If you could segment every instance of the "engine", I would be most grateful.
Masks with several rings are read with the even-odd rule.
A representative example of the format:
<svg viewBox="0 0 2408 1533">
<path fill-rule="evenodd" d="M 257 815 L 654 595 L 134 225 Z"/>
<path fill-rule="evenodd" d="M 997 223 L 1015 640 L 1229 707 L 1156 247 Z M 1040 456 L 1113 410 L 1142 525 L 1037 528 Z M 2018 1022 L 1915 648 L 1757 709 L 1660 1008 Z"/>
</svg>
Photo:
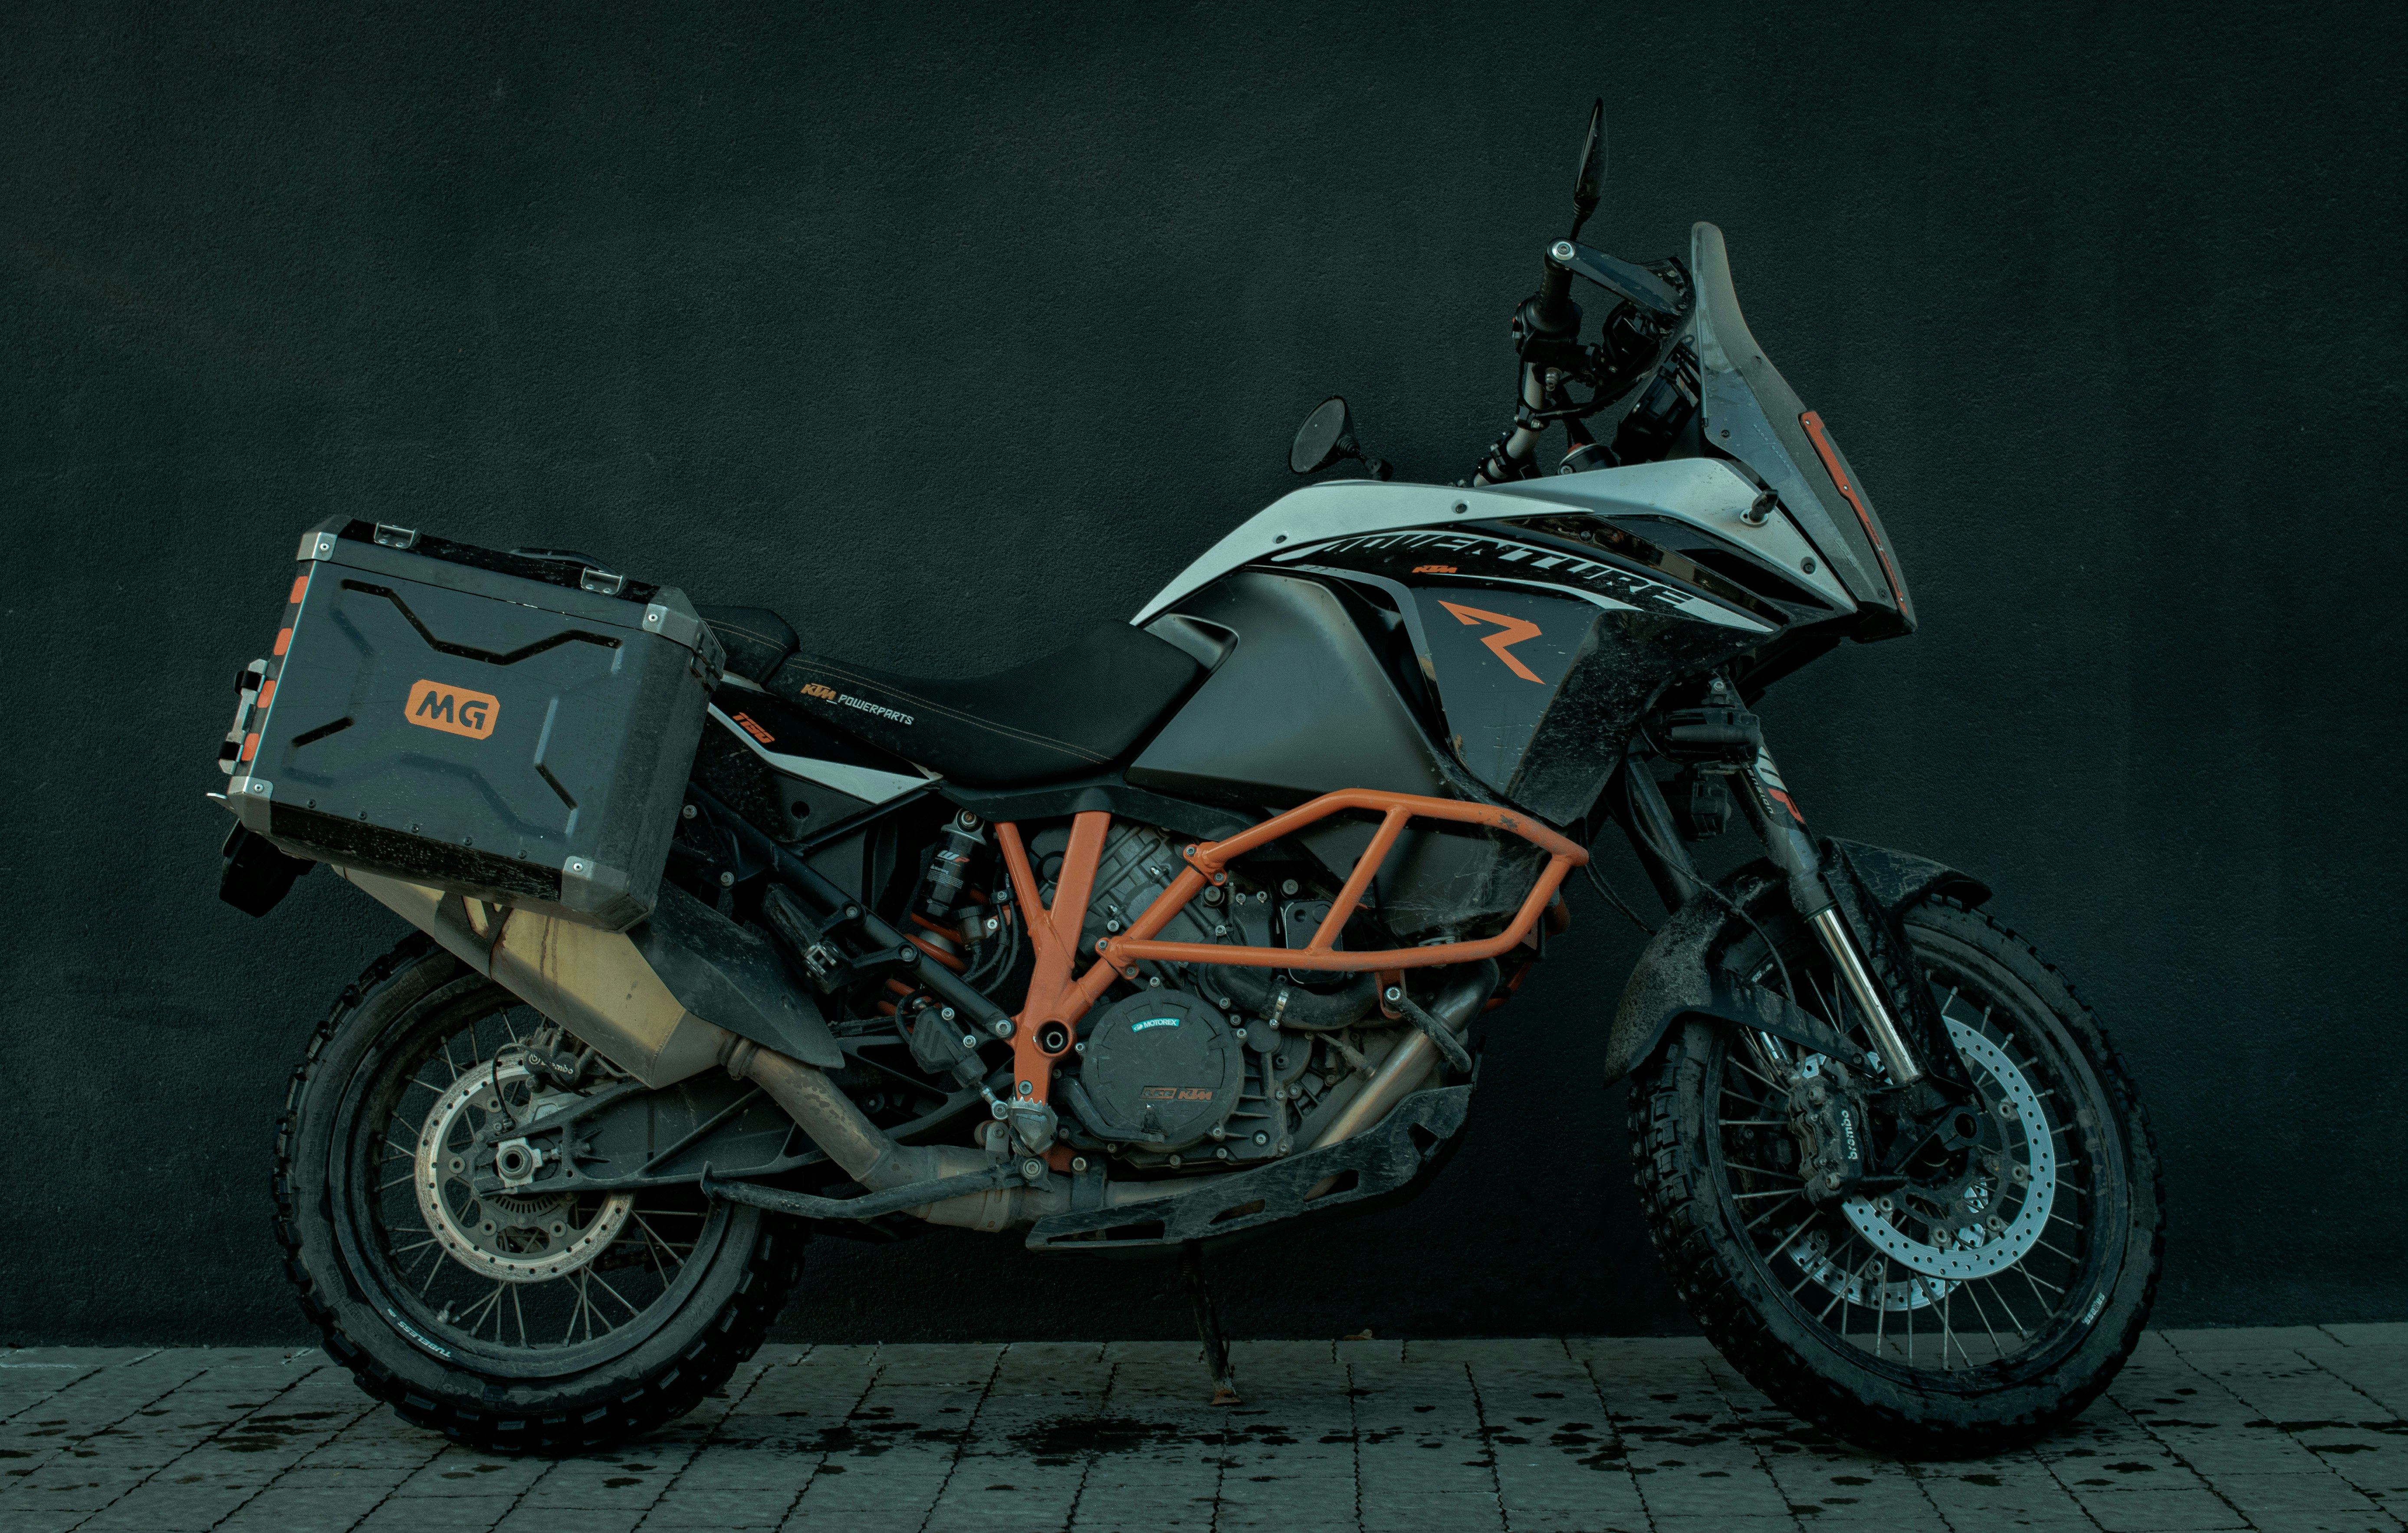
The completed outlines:
<svg viewBox="0 0 2408 1533">
<path fill-rule="evenodd" d="M 1365 1073 L 1366 1050 L 1376 1059 L 1395 1032 L 1375 1008 L 1376 981 L 1366 975 L 1329 975 L 1258 967 L 1147 963 L 1140 991 L 1096 1011 L 1082 1024 L 1077 1062 L 1061 1078 L 1074 1143 L 1107 1151 L 1130 1164 L 1175 1168 L 1275 1158 L 1307 1143 L 1317 1110 L 1347 1082 Z M 1329 911 L 1333 894 L 1319 867 L 1253 859 L 1225 885 L 1206 889 L 1158 934 L 1164 940 L 1265 947 L 1305 947 Z M 1097 939 L 1125 930 L 1185 867 L 1177 844 L 1153 826 L 1115 824 L 1100 859 L 1080 948 L 1091 953 Z M 1029 846 L 1048 903 L 1067 849 L 1068 830 L 1054 829 L 1034 837 Z M 1377 1040 L 1352 1028 L 1385 1028 Z"/>
</svg>

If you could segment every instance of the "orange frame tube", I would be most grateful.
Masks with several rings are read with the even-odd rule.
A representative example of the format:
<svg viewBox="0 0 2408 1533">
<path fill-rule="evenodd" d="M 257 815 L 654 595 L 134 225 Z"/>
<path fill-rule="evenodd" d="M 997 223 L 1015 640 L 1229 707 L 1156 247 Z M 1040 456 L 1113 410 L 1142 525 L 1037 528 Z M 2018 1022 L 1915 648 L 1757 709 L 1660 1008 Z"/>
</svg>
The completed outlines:
<svg viewBox="0 0 2408 1533">
<path fill-rule="evenodd" d="M 1183 851 L 1188 865 L 1121 936 L 1097 939 L 1098 960 L 1074 980 L 1077 946 L 1111 817 L 1096 810 L 1075 815 L 1054 906 L 1044 907 L 1017 824 L 1000 822 L 994 828 L 1035 953 L 1035 966 L 1026 1001 L 1013 1032 L 1017 1093 L 1022 1099 L 1047 1100 L 1054 1062 L 1073 1047 L 1078 1022 L 1117 978 L 1136 978 L 1136 965 L 1147 960 L 1337 972 L 1403 969 L 1478 961 L 1500 955 L 1527 939 L 1570 869 L 1588 861 L 1586 851 L 1567 838 L 1508 809 L 1359 788 L 1326 795 L 1220 841 L 1196 843 Z M 1410 820 L 1416 817 L 1483 825 L 1522 837 L 1549 853 L 1549 861 L 1505 930 L 1486 939 L 1352 953 L 1336 950 L 1334 943 Z M 1207 885 L 1226 882 L 1227 867 L 1239 857 L 1329 815 L 1350 809 L 1379 811 L 1382 824 L 1350 874 L 1311 944 L 1303 950 L 1156 941 L 1153 938 Z M 1038 1041 L 1047 1023 L 1062 1024 L 1063 1048 L 1048 1053 Z"/>
</svg>

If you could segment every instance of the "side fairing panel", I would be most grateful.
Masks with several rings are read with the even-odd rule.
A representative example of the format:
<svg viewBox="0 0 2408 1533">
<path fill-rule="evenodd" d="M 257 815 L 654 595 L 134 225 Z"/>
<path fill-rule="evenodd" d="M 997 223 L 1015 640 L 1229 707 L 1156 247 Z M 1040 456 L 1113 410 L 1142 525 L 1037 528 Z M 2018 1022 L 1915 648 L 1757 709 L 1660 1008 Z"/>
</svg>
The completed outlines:
<svg viewBox="0 0 2408 1533">
<path fill-rule="evenodd" d="M 1527 591 L 1439 584 L 1412 591 L 1449 730 L 1447 743 L 1466 768 L 1497 792 L 1509 796 L 1550 709 L 1561 696 L 1564 683 L 1594 649 L 1604 611 L 1583 602 Z"/>
<path fill-rule="evenodd" d="M 1665 682 L 1751 649 L 1779 630 L 1777 622 L 1628 567 L 1491 526 L 1379 534 L 1321 545 L 1297 556 L 1296 567 L 1368 585 L 1383 593 L 1405 617 L 1422 669 L 1430 680 L 1445 720 L 1445 743 L 1468 771 L 1507 800 L 1558 824 L 1584 814 L 1618 762 L 1629 732 Z"/>
<path fill-rule="evenodd" d="M 1133 785 L 1210 801 L 1287 805 L 1341 788 L 1369 788 L 1451 797 L 1412 712 L 1338 596 L 1315 580 L 1243 569 L 1179 602 L 1176 611 L 1237 633 L 1228 655 L 1148 745 L 1125 774 Z"/>
</svg>

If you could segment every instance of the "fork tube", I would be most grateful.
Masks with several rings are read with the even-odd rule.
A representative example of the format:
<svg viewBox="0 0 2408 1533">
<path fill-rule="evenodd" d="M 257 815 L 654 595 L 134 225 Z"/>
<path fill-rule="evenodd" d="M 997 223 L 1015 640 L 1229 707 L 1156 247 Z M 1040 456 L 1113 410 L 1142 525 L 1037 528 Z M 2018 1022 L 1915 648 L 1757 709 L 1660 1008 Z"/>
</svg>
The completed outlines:
<svg viewBox="0 0 2408 1533">
<path fill-rule="evenodd" d="M 1830 955 L 1843 985 L 1868 1019 L 1874 1040 L 1893 1081 L 1899 1085 L 1913 1084 L 1925 1074 L 1913 1056 L 1856 949 L 1854 938 L 1834 905 L 1807 918 Z"/>
<path fill-rule="evenodd" d="M 1868 1029 L 1895 1085 L 1906 1086 L 1922 1080 L 1926 1073 L 1909 1048 L 1885 999 L 1876 985 L 1824 877 L 1816 846 L 1767 748 L 1759 746 L 1754 760 L 1732 773 L 1742 787 L 1741 798 L 1765 846 L 1787 878 L 1794 905 L 1825 947 L 1842 984 L 1867 1020 Z"/>
</svg>

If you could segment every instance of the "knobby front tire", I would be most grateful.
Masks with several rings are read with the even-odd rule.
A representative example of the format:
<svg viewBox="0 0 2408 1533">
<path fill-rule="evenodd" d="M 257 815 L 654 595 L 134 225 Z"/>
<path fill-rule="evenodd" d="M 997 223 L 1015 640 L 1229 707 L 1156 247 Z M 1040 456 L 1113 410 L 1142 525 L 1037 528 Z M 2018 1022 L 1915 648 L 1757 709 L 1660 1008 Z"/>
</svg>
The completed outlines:
<svg viewBox="0 0 2408 1533">
<path fill-rule="evenodd" d="M 485 1270 L 445 1253 L 410 1182 L 415 1129 L 445 1099 L 446 1076 L 469 1087 L 452 1096 L 452 1143 L 470 1154 L 477 1061 L 508 1060 L 508 1042 L 541 1020 L 423 936 L 413 936 L 366 970 L 335 1005 L 295 1072 L 276 1138 L 276 1228 L 288 1273 L 330 1356 L 404 1418 L 486 1453 L 565 1454 L 594 1451 L 653 1429 L 695 1408 L 756 1350 L 799 1273 L 803 1233 L 793 1222 L 677 1189 L 640 1196 L 511 1200 L 510 1211 L 480 1206 L 462 1180 L 447 1182 L 443 1196 L 474 1239 L 491 1242 Z M 504 1283 L 491 1275 L 552 1241 L 583 1265 L 566 1278 Z M 501 1069 L 487 1095 L 533 1089 Z"/>
<path fill-rule="evenodd" d="M 1787 1127 L 1777 1050 L 1716 1022 L 1677 1024 L 1631 1083 L 1630 1118 L 1638 1186 L 1650 1236 L 1702 1330 L 1737 1369 L 1780 1406 L 1837 1436 L 1880 1453 L 1914 1458 L 1994 1454 L 2067 1423 L 2097 1398 L 2135 1347 L 2154 1299 L 2162 1252 L 2162 1196 L 2156 1148 L 2136 1095 L 2101 1026 L 2061 975 L 2004 925 L 1949 899 L 1932 898 L 1904 912 L 1903 924 L 1923 981 L 1933 985 L 1996 1124 L 1955 1174 L 1858 1202 L 1854 1212 L 1804 1198 L 1797 1139 Z M 1805 1005 L 1859 1040 L 1865 1034 L 1778 888 L 1752 912 L 1776 943 Z M 1743 933 L 1723 956 L 1724 967 L 1778 989 L 1785 982 L 1760 938 Z M 1934 1253 L 1960 1275 L 1931 1276 Z"/>
</svg>

